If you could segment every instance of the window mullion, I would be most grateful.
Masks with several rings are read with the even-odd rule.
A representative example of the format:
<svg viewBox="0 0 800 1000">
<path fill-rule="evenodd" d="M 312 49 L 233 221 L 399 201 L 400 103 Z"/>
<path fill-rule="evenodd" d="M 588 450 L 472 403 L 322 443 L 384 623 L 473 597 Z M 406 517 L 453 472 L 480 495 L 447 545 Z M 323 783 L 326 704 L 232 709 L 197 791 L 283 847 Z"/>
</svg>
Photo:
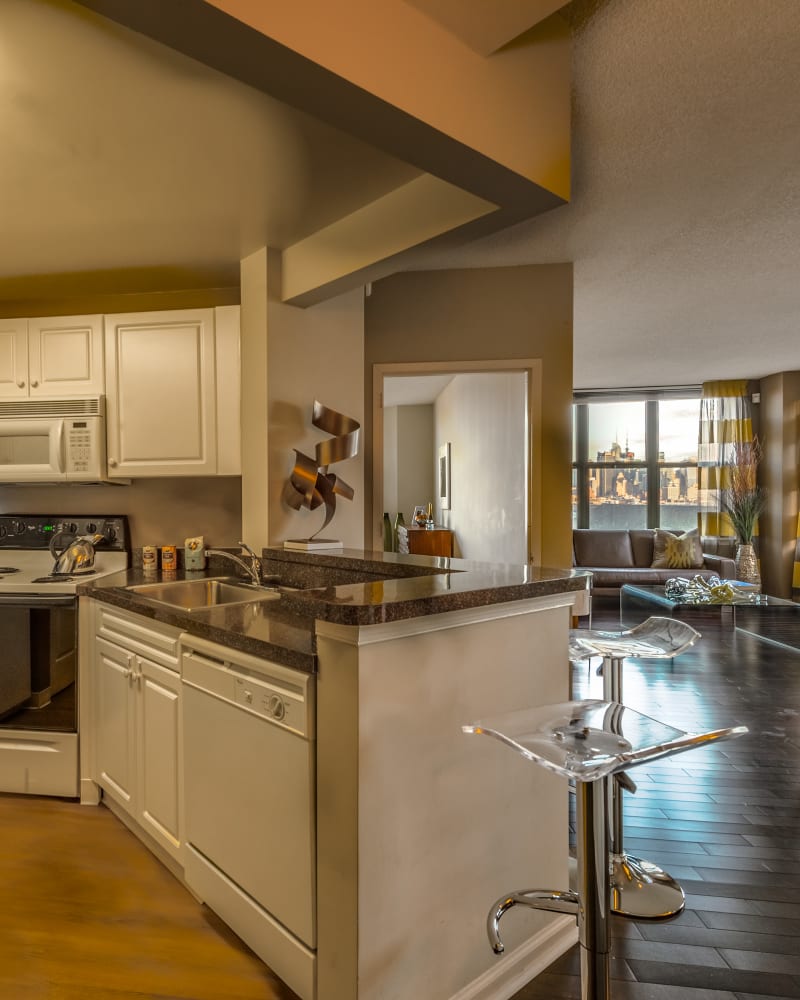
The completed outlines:
<svg viewBox="0 0 800 1000">
<path fill-rule="evenodd" d="M 578 403 L 575 407 L 576 461 L 577 527 L 588 528 L 590 518 L 588 476 L 589 461 L 588 448 L 589 440 L 588 419 L 588 405 Z"/>
<path fill-rule="evenodd" d="M 658 400 L 647 400 L 645 410 L 645 435 L 647 478 L 647 524 L 649 528 L 656 528 L 660 526 L 660 506 L 661 478 L 658 454 L 659 442 L 659 405 Z"/>
</svg>

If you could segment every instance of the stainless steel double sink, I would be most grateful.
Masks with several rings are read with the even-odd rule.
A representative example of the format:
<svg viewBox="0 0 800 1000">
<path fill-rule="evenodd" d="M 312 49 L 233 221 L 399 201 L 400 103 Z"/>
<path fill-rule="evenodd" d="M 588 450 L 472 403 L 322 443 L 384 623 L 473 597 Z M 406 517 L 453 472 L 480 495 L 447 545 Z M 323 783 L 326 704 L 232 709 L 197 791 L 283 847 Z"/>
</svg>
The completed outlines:
<svg viewBox="0 0 800 1000">
<path fill-rule="evenodd" d="M 224 577 L 187 580 L 165 581 L 128 586 L 127 590 L 140 596 L 174 608 L 192 612 L 205 610 L 217 607 L 274 600 L 281 596 L 279 591 L 274 588 L 261 587 L 244 582 L 237 578 Z"/>
</svg>

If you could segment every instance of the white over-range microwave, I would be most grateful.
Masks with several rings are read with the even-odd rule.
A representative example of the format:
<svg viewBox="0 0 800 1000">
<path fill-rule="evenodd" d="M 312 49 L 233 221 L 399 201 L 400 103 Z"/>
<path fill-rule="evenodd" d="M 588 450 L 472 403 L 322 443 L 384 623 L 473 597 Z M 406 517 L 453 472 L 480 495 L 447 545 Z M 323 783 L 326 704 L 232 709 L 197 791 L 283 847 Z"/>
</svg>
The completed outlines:
<svg viewBox="0 0 800 1000">
<path fill-rule="evenodd" d="M 105 401 L 103 396 L 52 399 L 0 400 L 0 484 L 22 483 L 98 482 L 107 480 L 105 417 Z"/>
</svg>

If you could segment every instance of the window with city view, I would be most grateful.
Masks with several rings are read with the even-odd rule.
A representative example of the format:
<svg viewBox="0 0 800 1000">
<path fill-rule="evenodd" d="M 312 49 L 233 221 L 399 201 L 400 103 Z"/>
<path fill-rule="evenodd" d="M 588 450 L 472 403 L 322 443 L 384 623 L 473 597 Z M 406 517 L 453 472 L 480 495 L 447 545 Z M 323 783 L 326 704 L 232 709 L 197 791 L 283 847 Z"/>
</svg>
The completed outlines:
<svg viewBox="0 0 800 1000">
<path fill-rule="evenodd" d="M 670 398 L 592 402 L 577 402 L 574 407 L 572 512 L 574 527 L 611 528 L 631 528 L 658 527 L 686 530 L 696 527 L 698 508 L 697 463 L 700 398 Z"/>
</svg>

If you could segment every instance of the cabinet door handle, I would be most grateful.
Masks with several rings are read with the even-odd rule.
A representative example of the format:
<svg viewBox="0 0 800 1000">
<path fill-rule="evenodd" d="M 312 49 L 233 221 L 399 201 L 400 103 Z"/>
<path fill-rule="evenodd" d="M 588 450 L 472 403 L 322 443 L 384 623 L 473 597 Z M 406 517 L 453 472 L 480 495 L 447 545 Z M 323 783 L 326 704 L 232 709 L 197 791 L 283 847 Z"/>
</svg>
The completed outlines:
<svg viewBox="0 0 800 1000">
<path fill-rule="evenodd" d="M 20 380 L 16 383 L 19 388 L 24 388 L 26 384 L 24 380 Z"/>
<path fill-rule="evenodd" d="M 117 460 L 113 458 L 109 458 L 108 461 L 108 465 L 113 468 L 117 466 Z"/>
<path fill-rule="evenodd" d="M 32 388 L 36 388 L 40 385 L 39 384 L 38 380 L 32 380 L 31 382 L 31 386 Z"/>
<path fill-rule="evenodd" d="M 132 666 L 133 656 L 132 654 L 126 654 L 126 667 L 123 671 L 123 676 L 130 681 L 134 675 L 134 671 Z"/>
</svg>

